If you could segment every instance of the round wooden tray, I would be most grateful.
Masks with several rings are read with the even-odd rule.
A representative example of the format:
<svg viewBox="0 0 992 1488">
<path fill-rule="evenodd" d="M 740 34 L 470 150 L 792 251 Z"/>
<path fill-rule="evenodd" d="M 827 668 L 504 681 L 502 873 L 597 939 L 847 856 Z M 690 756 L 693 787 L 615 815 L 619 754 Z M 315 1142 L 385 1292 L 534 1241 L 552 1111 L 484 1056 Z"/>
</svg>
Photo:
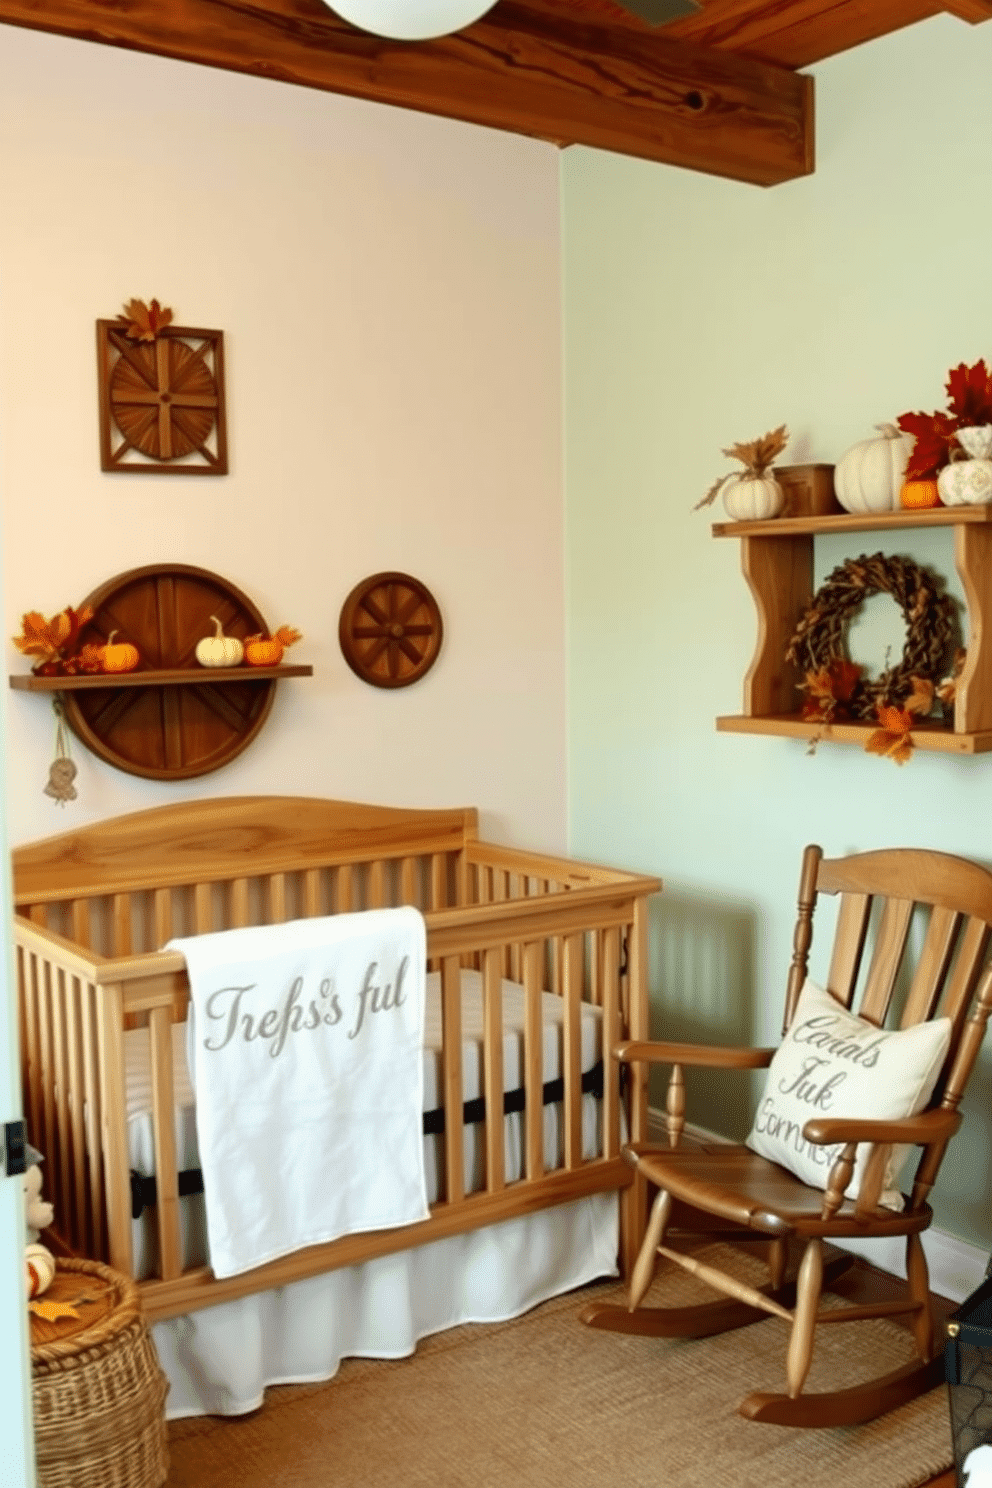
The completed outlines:
<svg viewBox="0 0 992 1488">
<path fill-rule="evenodd" d="M 351 591 L 342 608 L 339 623 L 339 643 L 348 666 L 364 681 L 379 688 L 397 688 L 407 686 L 421 679 L 432 667 L 439 653 L 443 636 L 441 613 L 433 595 L 419 580 L 401 572 L 382 572 L 366 578 Z"/>
<path fill-rule="evenodd" d="M 252 742 L 265 722 L 274 700 L 275 679 L 253 676 L 249 668 L 217 680 L 194 659 L 198 640 L 214 633 L 211 615 L 220 619 L 225 634 L 243 639 L 250 634 L 268 633 L 268 625 L 258 608 L 234 584 L 206 570 L 184 564 L 156 564 L 126 572 L 104 583 L 83 601 L 95 614 L 80 634 L 79 643 L 103 643 L 112 630 L 138 648 L 141 659 L 137 673 L 128 674 L 128 685 L 67 690 L 62 694 L 66 721 L 84 744 L 106 762 L 131 774 L 159 780 L 187 779 L 216 770 L 236 757 Z M 189 684 L 156 686 L 154 672 L 189 670 Z M 136 683 L 143 671 L 150 675 L 146 687 Z"/>
</svg>

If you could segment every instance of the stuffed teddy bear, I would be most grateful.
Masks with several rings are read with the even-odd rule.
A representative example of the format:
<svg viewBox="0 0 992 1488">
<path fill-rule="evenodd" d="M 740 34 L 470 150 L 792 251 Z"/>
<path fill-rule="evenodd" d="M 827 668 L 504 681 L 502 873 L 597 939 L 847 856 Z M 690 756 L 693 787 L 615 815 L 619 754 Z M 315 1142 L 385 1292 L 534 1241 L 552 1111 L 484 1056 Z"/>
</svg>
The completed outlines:
<svg viewBox="0 0 992 1488">
<path fill-rule="evenodd" d="M 41 1192 L 43 1180 L 40 1166 L 36 1162 L 28 1166 L 24 1175 L 24 1195 L 27 1232 L 27 1242 L 32 1245 L 39 1241 L 39 1232 L 52 1224 L 54 1217 L 54 1209 L 52 1204 L 41 1197 Z"/>
</svg>

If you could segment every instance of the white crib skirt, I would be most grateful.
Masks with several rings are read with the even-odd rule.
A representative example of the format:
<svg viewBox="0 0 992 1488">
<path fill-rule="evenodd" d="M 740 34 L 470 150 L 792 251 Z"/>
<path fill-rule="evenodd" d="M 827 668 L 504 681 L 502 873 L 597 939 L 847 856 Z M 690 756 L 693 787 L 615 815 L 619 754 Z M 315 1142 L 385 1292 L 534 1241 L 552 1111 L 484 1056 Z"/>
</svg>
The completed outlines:
<svg viewBox="0 0 992 1488">
<path fill-rule="evenodd" d="M 237 1415 L 259 1408 L 267 1385 L 322 1381 L 334 1377 L 343 1357 L 396 1358 L 412 1354 L 419 1339 L 459 1324 L 503 1321 L 523 1313 L 543 1301 L 599 1278 L 617 1275 L 618 1197 L 610 1192 L 518 1217 L 477 1231 L 448 1238 L 155 1324 L 151 1332 L 170 1386 L 165 1412 L 170 1419 L 204 1414 Z"/>
</svg>

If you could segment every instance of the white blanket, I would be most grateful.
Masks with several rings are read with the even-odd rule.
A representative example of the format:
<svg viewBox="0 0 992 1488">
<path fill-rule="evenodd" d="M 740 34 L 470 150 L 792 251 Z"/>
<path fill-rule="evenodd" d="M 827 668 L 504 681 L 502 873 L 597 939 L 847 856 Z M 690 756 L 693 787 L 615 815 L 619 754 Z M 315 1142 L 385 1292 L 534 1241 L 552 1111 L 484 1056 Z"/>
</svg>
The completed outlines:
<svg viewBox="0 0 992 1488">
<path fill-rule="evenodd" d="M 305 920 L 172 940 L 167 947 L 185 955 L 191 983 L 191 1072 L 196 1090 L 196 1119 L 212 1268 L 218 1277 L 231 1276 L 301 1248 L 355 1232 L 399 1226 L 428 1219 L 421 1121 L 426 938 L 423 917 L 412 907 Z"/>
</svg>

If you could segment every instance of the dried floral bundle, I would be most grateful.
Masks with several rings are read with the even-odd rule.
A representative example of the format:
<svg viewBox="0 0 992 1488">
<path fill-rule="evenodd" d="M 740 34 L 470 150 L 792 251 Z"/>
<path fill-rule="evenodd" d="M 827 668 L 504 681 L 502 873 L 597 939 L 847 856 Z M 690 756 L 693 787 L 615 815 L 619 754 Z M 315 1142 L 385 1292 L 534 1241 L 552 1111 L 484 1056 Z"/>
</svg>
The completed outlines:
<svg viewBox="0 0 992 1488">
<path fill-rule="evenodd" d="M 739 460 L 744 466 L 743 475 L 748 478 L 758 479 L 765 477 L 776 459 L 785 449 L 789 437 L 787 427 L 783 425 L 758 439 L 734 444 L 721 450 L 725 456 Z M 712 503 L 722 488 L 728 480 L 740 478 L 739 473 L 731 472 L 716 480 L 706 494 L 692 509 L 697 510 Z"/>
<path fill-rule="evenodd" d="M 958 428 L 992 425 L 992 373 L 981 358 L 972 368 L 962 363 L 950 370 L 946 384 L 949 411 L 932 413 L 910 412 L 900 415 L 897 421 L 900 429 L 914 436 L 915 442 L 907 464 L 906 475 L 908 479 L 932 479 L 949 463 Z"/>
<path fill-rule="evenodd" d="M 76 645 L 80 632 L 93 616 L 92 608 L 85 606 L 78 611 L 69 606 L 48 620 L 40 612 L 30 612 L 23 614 L 21 635 L 12 638 L 14 646 L 23 654 L 37 658 L 32 670 L 43 675 L 58 674 L 69 670 L 68 661 Z M 92 667 L 80 664 L 78 669 L 100 671 L 99 664 Z"/>
</svg>

